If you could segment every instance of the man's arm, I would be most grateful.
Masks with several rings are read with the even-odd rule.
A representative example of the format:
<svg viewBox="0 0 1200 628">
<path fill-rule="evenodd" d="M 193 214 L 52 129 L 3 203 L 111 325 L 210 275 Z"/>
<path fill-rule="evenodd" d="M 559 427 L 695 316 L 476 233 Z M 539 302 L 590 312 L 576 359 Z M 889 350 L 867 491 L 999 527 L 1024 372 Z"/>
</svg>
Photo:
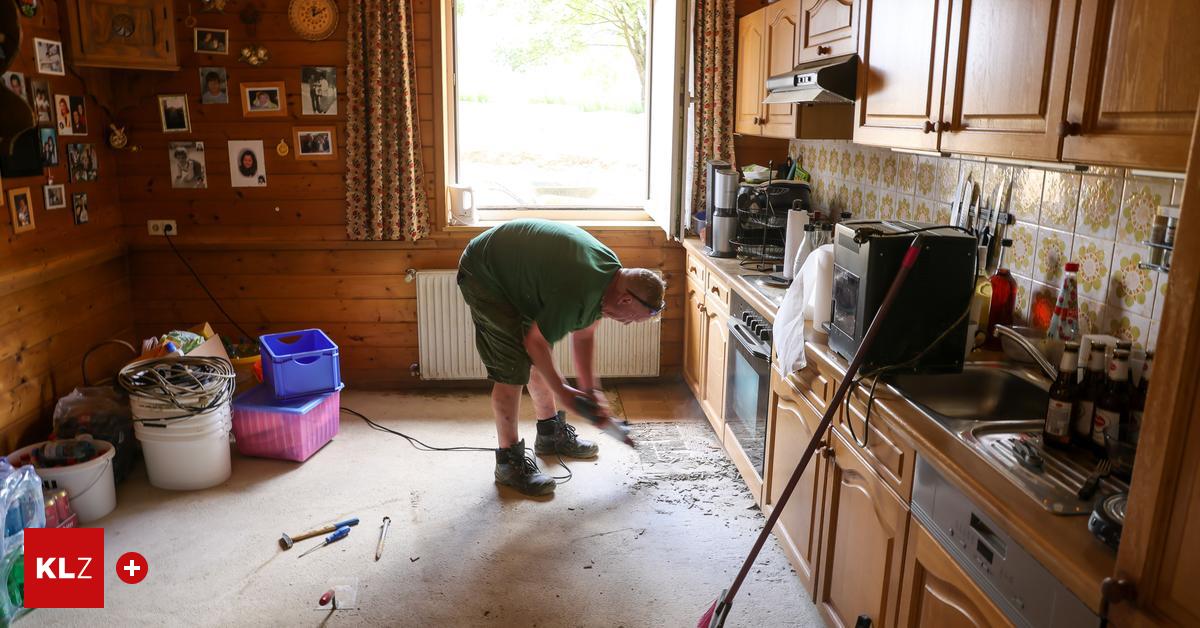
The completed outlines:
<svg viewBox="0 0 1200 628">
<path fill-rule="evenodd" d="M 552 354 L 551 345 L 542 334 L 536 322 L 534 322 L 525 336 L 523 344 L 533 366 L 549 386 L 561 405 L 566 408 L 574 409 L 574 397 L 585 393 L 570 387 L 554 365 Z"/>
</svg>

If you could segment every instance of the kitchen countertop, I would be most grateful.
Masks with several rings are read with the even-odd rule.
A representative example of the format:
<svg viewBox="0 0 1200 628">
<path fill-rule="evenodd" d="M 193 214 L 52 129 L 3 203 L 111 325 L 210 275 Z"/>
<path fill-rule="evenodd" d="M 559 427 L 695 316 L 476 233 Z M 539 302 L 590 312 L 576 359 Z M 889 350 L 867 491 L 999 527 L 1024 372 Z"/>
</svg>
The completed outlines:
<svg viewBox="0 0 1200 628">
<path fill-rule="evenodd" d="M 884 386 L 876 393 L 876 402 L 899 419 L 895 426 L 921 457 L 932 463 L 955 485 L 962 490 L 988 515 L 997 520 L 1012 537 L 1041 561 L 1043 565 L 1095 613 L 1099 614 L 1101 602 L 1100 583 L 1115 573 L 1116 553 L 1096 540 L 1087 529 L 1087 516 L 1056 516 L 1045 510 L 964 443 L 943 429 L 890 386 Z M 683 241 L 689 252 L 702 256 L 710 272 L 714 272 L 766 318 L 773 322 L 778 308 L 738 275 L 746 272 L 735 259 L 708 258 L 703 252 L 703 244 L 694 237 Z M 836 373 L 844 374 L 848 363 L 822 343 L 806 342 L 806 354 L 809 360 L 819 361 Z"/>
</svg>

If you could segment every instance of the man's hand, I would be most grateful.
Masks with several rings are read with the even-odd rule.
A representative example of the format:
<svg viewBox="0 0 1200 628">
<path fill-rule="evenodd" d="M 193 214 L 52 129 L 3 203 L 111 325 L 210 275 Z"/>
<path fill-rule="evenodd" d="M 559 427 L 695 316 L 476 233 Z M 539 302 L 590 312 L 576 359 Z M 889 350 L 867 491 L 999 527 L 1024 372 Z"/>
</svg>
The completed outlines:
<svg viewBox="0 0 1200 628">
<path fill-rule="evenodd" d="M 611 408 L 603 391 L 597 388 L 592 390 L 591 393 L 587 395 L 596 406 L 596 415 L 600 424 L 612 419 Z"/>
</svg>

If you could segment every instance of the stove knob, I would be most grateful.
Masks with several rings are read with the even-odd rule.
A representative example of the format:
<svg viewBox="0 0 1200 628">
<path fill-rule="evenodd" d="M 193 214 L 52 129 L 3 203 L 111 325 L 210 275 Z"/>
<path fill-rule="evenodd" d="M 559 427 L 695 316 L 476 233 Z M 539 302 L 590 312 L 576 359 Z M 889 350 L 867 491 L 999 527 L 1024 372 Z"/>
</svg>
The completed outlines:
<svg viewBox="0 0 1200 628">
<path fill-rule="evenodd" d="M 759 339 L 765 342 L 769 342 L 771 338 L 771 329 L 764 329 L 759 330 L 758 335 Z"/>
<path fill-rule="evenodd" d="M 758 320 L 751 320 L 749 323 L 749 327 L 752 332 L 756 335 L 759 333 L 762 328 L 762 323 Z"/>
<path fill-rule="evenodd" d="M 748 311 L 743 311 L 741 315 L 741 319 L 743 322 L 748 324 L 754 316 L 751 311 L 747 310 Z"/>
</svg>

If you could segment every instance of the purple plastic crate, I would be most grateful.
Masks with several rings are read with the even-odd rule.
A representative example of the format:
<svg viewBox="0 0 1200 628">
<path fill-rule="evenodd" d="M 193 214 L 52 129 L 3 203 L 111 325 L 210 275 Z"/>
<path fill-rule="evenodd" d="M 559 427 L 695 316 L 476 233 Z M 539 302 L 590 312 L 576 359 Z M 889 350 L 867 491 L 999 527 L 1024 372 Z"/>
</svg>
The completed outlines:
<svg viewBox="0 0 1200 628">
<path fill-rule="evenodd" d="M 260 336 L 263 377 L 263 381 L 271 387 L 276 398 L 282 400 L 333 392 L 341 386 L 338 346 L 318 328 L 295 331 Z"/>
<path fill-rule="evenodd" d="M 335 437 L 339 430 L 340 390 L 322 395 L 282 401 L 276 399 L 267 385 L 261 385 L 234 399 L 232 426 L 238 450 L 243 455 L 299 461 L 304 461 Z"/>
</svg>

